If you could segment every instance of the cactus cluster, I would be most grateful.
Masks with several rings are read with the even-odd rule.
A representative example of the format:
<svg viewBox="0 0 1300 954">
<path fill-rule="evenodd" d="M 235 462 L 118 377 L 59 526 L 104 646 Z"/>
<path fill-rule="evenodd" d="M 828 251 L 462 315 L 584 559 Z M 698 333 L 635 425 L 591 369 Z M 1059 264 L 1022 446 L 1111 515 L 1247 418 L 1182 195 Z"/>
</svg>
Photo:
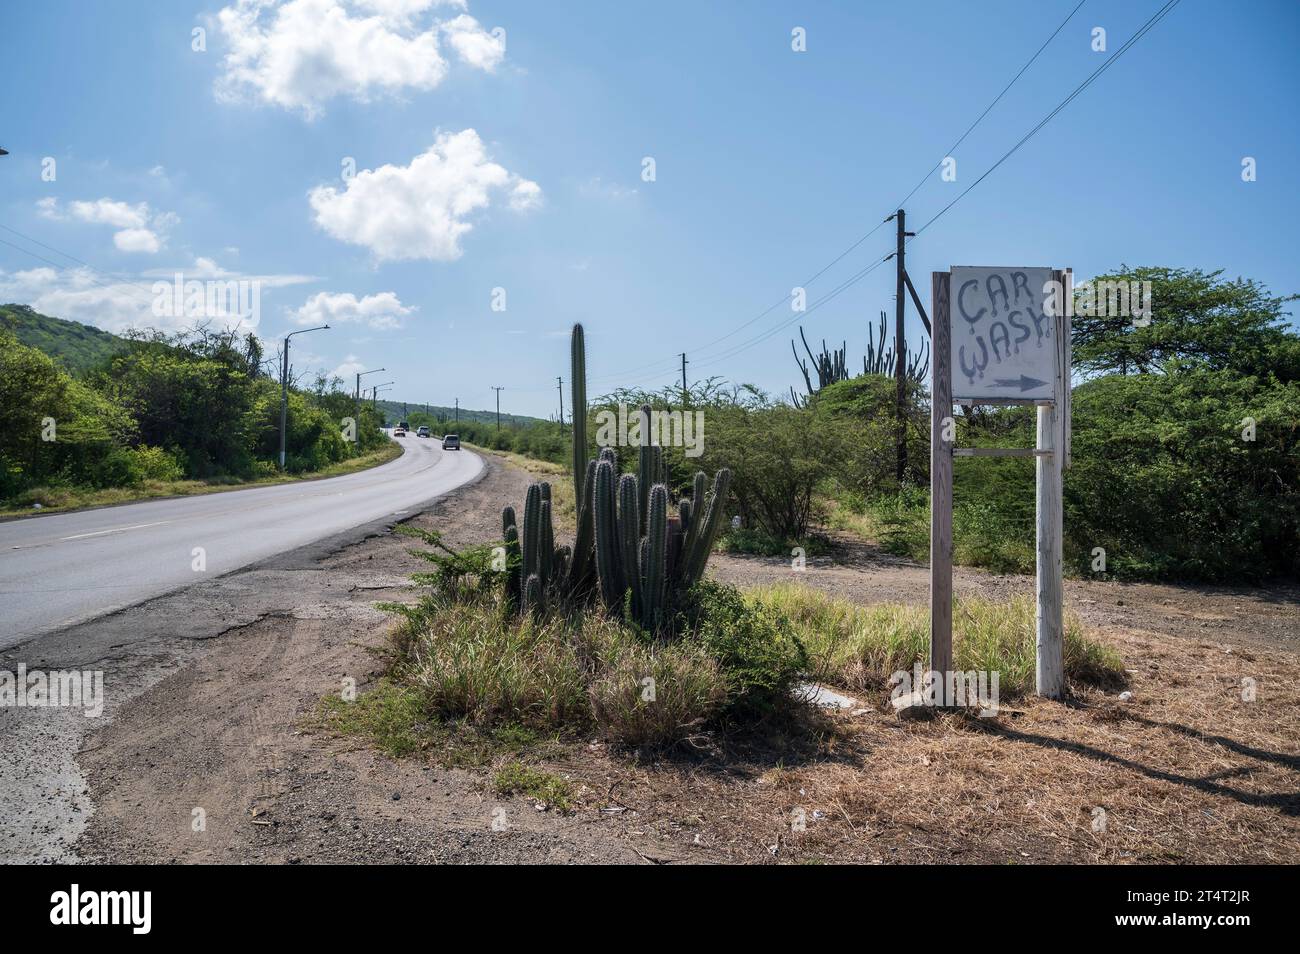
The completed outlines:
<svg viewBox="0 0 1300 954">
<path fill-rule="evenodd" d="M 575 325 L 572 339 L 573 463 L 577 526 L 574 549 L 554 546 L 549 483 L 530 484 L 525 503 L 522 533 L 513 507 L 505 507 L 502 516 L 506 555 L 507 597 L 516 610 L 540 615 L 557 606 L 583 605 L 597 596 L 609 612 L 624 616 L 655 633 L 663 632 L 681 595 L 702 578 L 708 557 L 722 524 L 731 472 L 724 468 L 715 475 L 711 492 L 704 472 L 695 474 L 691 496 L 680 500 L 671 514 L 667 467 L 662 448 L 645 442 L 637 449 L 636 472 L 621 474 L 617 451 L 604 447 L 596 459 L 588 459 L 584 337 L 581 325 Z M 650 405 L 643 405 L 641 434 L 649 435 Z"/>
<path fill-rule="evenodd" d="M 546 612 L 548 597 L 562 593 L 569 574 L 570 551 L 568 546 L 555 546 L 551 506 L 551 488 L 548 482 L 530 484 L 526 495 L 522 534 L 517 524 L 515 508 L 507 505 L 502 512 L 503 534 L 506 554 L 507 600 L 520 611 L 542 615 Z"/>
</svg>

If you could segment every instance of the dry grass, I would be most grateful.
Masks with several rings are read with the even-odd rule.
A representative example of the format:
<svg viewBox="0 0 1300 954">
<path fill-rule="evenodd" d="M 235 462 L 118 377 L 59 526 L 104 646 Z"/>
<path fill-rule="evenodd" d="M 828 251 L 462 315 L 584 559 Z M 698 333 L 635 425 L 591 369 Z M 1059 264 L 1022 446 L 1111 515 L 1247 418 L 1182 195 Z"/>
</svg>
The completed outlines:
<svg viewBox="0 0 1300 954">
<path fill-rule="evenodd" d="M 636 826 L 718 858 L 736 861 L 827 861 L 881 863 L 1298 863 L 1300 854 L 1300 661 L 1290 652 L 1236 649 L 1131 631 L 1106 638 L 1131 666 L 1132 701 L 1086 689 L 1070 705 L 1032 699 L 989 720 L 946 715 L 928 723 L 901 723 L 876 707 L 856 716 L 834 715 L 833 728 L 819 736 L 816 757 L 635 766 L 587 752 L 573 771 L 592 791 L 616 793 L 605 801 L 637 811 Z M 1256 702 L 1241 700 L 1245 677 L 1259 684 Z"/>
<path fill-rule="evenodd" d="M 572 479 L 569 469 L 561 465 L 511 452 L 486 448 L 464 442 L 464 447 L 501 458 L 518 469 L 525 471 L 537 481 L 546 481 L 551 484 L 552 518 L 556 531 L 571 534 L 576 533 L 576 510 Z M 502 502 L 513 503 L 521 512 L 523 500 Z"/>
<path fill-rule="evenodd" d="M 888 685 L 891 675 L 925 661 L 928 652 L 929 614 L 925 607 L 896 603 L 863 605 L 829 596 L 819 590 L 790 584 L 752 588 L 747 595 L 777 610 L 794 628 L 807 647 L 817 678 L 848 690 L 880 690 Z M 1000 673 L 1000 693 L 1011 699 L 1033 689 L 1035 669 L 1035 609 L 1028 596 L 1000 601 L 977 598 L 959 599 L 954 605 L 953 634 L 956 669 Z M 1123 663 L 1114 651 L 1085 636 L 1078 618 L 1067 614 L 1064 632 L 1066 677 L 1074 684 L 1119 686 L 1124 680 Z"/>
</svg>

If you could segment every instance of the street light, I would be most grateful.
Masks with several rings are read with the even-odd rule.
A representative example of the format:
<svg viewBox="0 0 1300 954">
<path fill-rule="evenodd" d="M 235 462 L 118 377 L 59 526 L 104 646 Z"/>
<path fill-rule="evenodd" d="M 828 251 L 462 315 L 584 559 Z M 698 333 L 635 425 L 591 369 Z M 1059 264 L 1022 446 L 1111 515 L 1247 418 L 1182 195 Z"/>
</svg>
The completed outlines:
<svg viewBox="0 0 1300 954">
<path fill-rule="evenodd" d="M 381 367 L 381 368 L 356 373 L 356 385 L 355 398 L 358 402 L 360 399 L 360 378 L 365 375 L 385 371 L 386 369 Z"/>
<path fill-rule="evenodd" d="M 282 472 L 285 468 L 287 413 L 287 394 L 289 367 L 289 358 L 290 338 L 295 335 L 318 330 L 328 330 L 330 326 L 326 325 L 291 332 L 285 337 L 282 360 L 282 392 L 280 433 L 279 467 Z"/>
<path fill-rule="evenodd" d="M 385 389 L 396 383 L 391 381 L 371 387 L 372 395 L 372 406 L 377 406 L 377 395 L 380 389 Z"/>
</svg>

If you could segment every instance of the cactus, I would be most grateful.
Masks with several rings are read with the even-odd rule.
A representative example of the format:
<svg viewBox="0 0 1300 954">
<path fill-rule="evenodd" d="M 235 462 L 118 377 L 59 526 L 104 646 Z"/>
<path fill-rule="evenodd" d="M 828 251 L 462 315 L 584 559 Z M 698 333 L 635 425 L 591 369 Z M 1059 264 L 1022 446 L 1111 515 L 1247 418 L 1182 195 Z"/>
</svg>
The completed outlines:
<svg viewBox="0 0 1300 954">
<path fill-rule="evenodd" d="M 522 581 L 520 548 L 517 528 L 512 521 L 507 527 L 503 536 L 505 545 L 506 561 L 506 583 L 505 592 L 507 606 L 513 610 L 519 607 L 522 596 L 521 589 Z M 507 508 L 510 512 L 513 519 L 513 508 Z"/>
<path fill-rule="evenodd" d="M 523 551 L 523 560 L 522 571 L 525 578 L 538 573 L 540 565 L 541 517 L 541 507 L 542 497 L 540 485 L 534 483 L 528 487 L 525 503 L 522 547 Z"/>
<path fill-rule="evenodd" d="M 554 607 L 583 606 L 596 595 L 610 611 L 635 620 L 648 629 L 662 633 L 681 593 L 700 579 L 723 519 L 730 471 L 718 471 L 710 495 L 705 473 L 695 474 L 691 497 L 682 499 L 671 515 L 667 463 L 662 447 L 651 443 L 652 408 L 647 404 L 640 407 L 640 437 L 635 474 L 620 475 L 620 459 L 614 448 L 602 448 L 594 460 L 588 458 L 585 349 L 583 327 L 575 323 L 571 339 L 573 430 L 572 458 L 577 526 L 573 549 L 554 545 L 552 488 L 545 482 L 529 485 L 520 524 L 512 507 L 504 508 L 502 518 L 508 558 L 507 599 L 512 607 L 539 615 Z"/>
<path fill-rule="evenodd" d="M 568 572 L 569 590 L 578 597 L 584 597 L 590 588 L 591 561 L 594 544 L 593 496 L 596 461 L 587 461 L 581 495 L 574 500 L 578 510 L 575 540 Z"/>
<path fill-rule="evenodd" d="M 604 602 L 611 611 L 618 611 L 626 584 L 622 561 L 618 555 L 617 513 L 615 497 L 613 465 L 603 459 L 596 467 L 593 508 L 597 573 Z"/>
<path fill-rule="evenodd" d="M 586 463 L 588 459 L 586 381 L 585 352 L 585 338 L 582 324 L 574 323 L 571 336 L 571 385 L 573 437 L 572 448 L 572 469 L 576 502 L 584 499 L 584 479 L 586 475 Z"/>
<path fill-rule="evenodd" d="M 545 602 L 544 589 L 540 578 L 536 573 L 527 577 L 524 589 L 523 609 L 524 613 L 530 613 L 539 618 L 545 614 Z"/>
<path fill-rule="evenodd" d="M 682 562 L 681 583 L 684 588 L 689 588 L 701 579 L 709 556 L 721 526 L 731 475 L 730 469 L 721 468 L 715 476 L 713 490 L 708 499 L 704 515 L 696 517 L 696 531 L 692 533 L 689 547 Z"/>
<path fill-rule="evenodd" d="M 640 524 L 638 478 L 629 474 L 621 477 L 619 485 L 619 510 L 618 531 L 619 555 L 624 569 L 625 581 L 630 584 L 631 598 L 630 613 L 635 618 L 640 618 L 642 613 L 641 588 L 639 584 L 638 560 L 639 532 Z"/>
<path fill-rule="evenodd" d="M 656 484 L 651 490 L 649 497 L 645 558 L 642 568 L 642 582 L 643 588 L 641 620 L 648 629 L 656 630 L 663 624 L 666 614 L 665 599 L 666 589 L 667 515 L 668 497 L 667 488 L 662 484 Z"/>
</svg>

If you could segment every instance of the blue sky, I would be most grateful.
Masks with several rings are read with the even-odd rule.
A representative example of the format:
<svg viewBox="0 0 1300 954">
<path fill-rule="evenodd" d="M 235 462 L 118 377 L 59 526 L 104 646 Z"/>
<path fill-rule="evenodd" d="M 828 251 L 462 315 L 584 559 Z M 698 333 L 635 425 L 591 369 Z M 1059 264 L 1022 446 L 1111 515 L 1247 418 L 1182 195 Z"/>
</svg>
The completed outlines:
<svg viewBox="0 0 1300 954">
<path fill-rule="evenodd" d="M 287 5 L 51 2 L 6 6 L 0 16 L 0 58 L 9 66 L 0 122 L 0 212 L 0 251 L 0 298 L 116 330 L 131 322 L 177 326 L 184 318 L 152 320 L 152 284 L 162 276 L 262 280 L 257 332 L 270 339 L 324 317 L 334 328 L 295 338 L 296 369 L 387 368 L 395 399 L 488 408 L 501 384 L 503 410 L 547 416 L 556 409 L 555 375 L 568 375 L 568 326 L 586 324 L 591 390 L 679 381 L 675 352 L 688 352 L 691 379 L 714 374 L 781 392 L 799 379 L 788 344 L 799 322 L 786 303 L 736 332 L 872 229 L 956 140 L 1064 18 L 1078 0 L 882 3 L 567 3 L 401 0 L 299 0 Z M 1297 186 L 1300 3 L 1184 0 L 1056 119 L 909 246 L 908 269 L 928 302 L 928 272 L 955 264 L 1069 265 L 1081 277 L 1124 263 L 1217 268 L 1263 281 L 1279 294 L 1300 291 L 1294 236 L 1300 210 Z M 909 227 L 923 225 L 1029 130 L 1161 6 L 1159 0 L 1089 0 L 956 152 L 956 182 L 932 175 L 907 204 Z M 869 321 L 893 305 L 893 265 L 882 266 L 803 319 L 810 340 L 848 341 L 850 363 L 861 361 Z M 892 225 L 881 228 L 807 288 L 812 303 L 892 249 Z M 1257 182 L 1241 181 L 1245 156 L 1257 160 Z M 793 28 L 806 30 L 806 52 L 791 50 Z M 1106 53 L 1092 50 L 1094 27 L 1106 29 Z M 644 157 L 655 159 L 655 181 L 642 180 Z M 206 50 L 192 50 L 194 28 L 205 29 Z M 55 159 L 53 182 L 41 177 L 45 157 Z M 492 310 L 496 288 L 505 289 L 505 311 Z M 924 333 L 909 307 L 909 338 Z M 341 177 L 349 156 L 358 175 Z"/>
</svg>

